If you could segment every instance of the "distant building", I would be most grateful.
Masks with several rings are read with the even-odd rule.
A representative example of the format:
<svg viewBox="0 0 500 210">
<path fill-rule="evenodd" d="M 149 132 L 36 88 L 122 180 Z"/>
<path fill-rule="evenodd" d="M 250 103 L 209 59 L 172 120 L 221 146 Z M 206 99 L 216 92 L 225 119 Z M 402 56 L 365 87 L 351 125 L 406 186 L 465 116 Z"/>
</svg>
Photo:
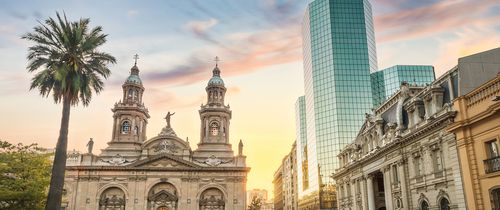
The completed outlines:
<svg viewBox="0 0 500 210">
<path fill-rule="evenodd" d="M 146 138 L 146 130 L 148 123 L 149 113 L 142 100 L 145 89 L 139 76 L 139 68 L 135 64 L 122 87 L 122 100 L 114 104 L 112 123 L 112 137 L 107 147 L 98 155 L 94 155 L 92 151 L 93 142 L 89 141 L 87 153 L 72 153 L 68 155 L 64 186 L 63 209 L 80 210 L 140 209 L 145 210 L 175 210 L 198 209 L 225 210 L 241 210 L 246 208 L 246 180 L 249 169 L 246 165 L 246 158 L 243 154 L 243 145 L 240 139 L 236 155 L 229 140 L 232 111 L 224 102 L 226 90 L 219 67 L 216 65 L 205 89 L 207 96 L 206 104 L 202 105 L 198 113 L 200 117 L 200 138 L 196 148 L 192 149 L 187 139 L 179 138 L 170 123 L 172 117 L 175 113 L 168 112 L 164 128 L 153 138 Z"/>
<path fill-rule="evenodd" d="M 284 209 L 284 205 L 283 186 L 283 179 L 282 166 L 281 164 L 277 171 L 275 171 L 273 179 L 273 197 L 274 209 L 277 210 L 282 210 Z"/>
<path fill-rule="evenodd" d="M 306 115 L 305 96 L 300 96 L 297 100 L 295 104 L 296 131 L 296 149 L 297 169 L 296 167 L 297 173 L 297 196 L 301 192 L 306 191 L 309 187 L 308 169 L 307 136 L 307 122 Z"/>
<path fill-rule="evenodd" d="M 413 85 L 424 86 L 431 83 L 435 80 L 435 74 L 433 66 L 421 65 L 397 65 L 371 73 L 371 82 L 373 98 L 373 106 L 377 107 L 396 92 L 398 91 L 402 82 L 407 82 Z"/>
<path fill-rule="evenodd" d="M 500 153 L 499 149 L 500 139 L 500 73 L 491 80 L 468 93 L 456 99 L 453 104 L 453 108 L 458 111 L 453 124 L 449 125 L 448 130 L 455 134 L 458 148 L 459 160 L 461 166 L 464 185 L 464 191 L 467 202 L 467 208 L 472 209 L 481 210 L 500 209 Z M 496 56 L 497 66 L 490 65 L 489 68 L 498 68 L 500 64 L 500 56 Z M 488 68 L 486 64 L 483 68 Z"/>
<path fill-rule="evenodd" d="M 274 210 L 274 204 L 273 200 L 268 200 L 264 202 L 261 207 L 261 210 Z"/>
<path fill-rule="evenodd" d="M 298 208 L 297 180 L 297 171 L 296 144 L 294 143 L 290 152 L 283 158 L 282 163 L 278 169 L 275 173 L 274 178 L 274 193 L 275 209 L 280 208 L 287 210 L 297 210 Z"/>
<path fill-rule="evenodd" d="M 344 146 L 354 138 L 363 121 L 363 115 L 372 108 L 372 93 L 370 81 L 370 73 L 377 70 L 377 59 L 371 5 L 368 0 L 313 0 L 307 7 L 302 24 L 304 68 L 305 102 L 307 123 L 307 158 L 303 157 L 300 161 L 307 160 L 307 187 L 302 186 L 299 191 L 300 209 L 330 209 L 335 208 L 333 181 L 330 176 L 339 165 L 336 156 Z M 298 148 L 302 149 L 306 148 L 304 143 L 300 141 Z M 304 183 L 304 174 L 300 179 Z M 300 150 L 301 156 L 306 153 Z M 301 163 L 302 170 L 305 164 Z"/>
<path fill-rule="evenodd" d="M 264 189 L 252 189 L 247 191 L 247 203 L 250 204 L 254 197 L 259 198 L 260 198 L 263 203 L 267 201 L 268 201 L 268 191 Z"/>
<path fill-rule="evenodd" d="M 476 153 L 464 153 L 469 150 L 460 139 L 455 141 L 462 136 L 447 131 L 448 126 L 452 125 L 451 129 L 469 125 L 452 121 L 460 119 L 462 108 L 458 109 L 456 104 L 476 88 L 488 86 L 483 84 L 500 73 L 500 48 L 465 57 L 459 59 L 458 65 L 427 86 L 413 86 L 405 82 L 398 91 L 371 113 L 366 115 L 365 122 L 351 144 L 347 145 L 338 156 L 341 166 L 332 176 L 336 182 L 339 209 L 352 209 L 357 210 L 367 208 L 370 210 L 389 209 L 465 209 L 468 204 L 470 209 L 478 209 L 471 203 L 473 198 L 464 196 L 464 186 L 471 194 L 486 193 L 472 188 L 478 186 L 487 186 L 483 183 L 493 183 L 494 174 L 488 175 L 492 180 L 486 179 L 479 185 L 476 178 L 462 178 L 462 174 L 491 172 L 481 164 L 477 169 L 461 172 L 468 165 L 472 168 L 486 157 L 479 155 L 485 151 L 476 149 Z M 478 139 L 487 137 L 488 132 L 482 132 L 478 126 L 476 131 L 466 133 L 477 135 Z M 492 202 L 496 200 L 495 187 L 489 186 Z M 457 153 L 457 144 L 461 155 L 468 156 L 468 161 L 464 161 Z M 476 94 L 473 100 L 485 100 L 484 95 Z M 488 142 L 481 141 L 481 148 L 488 148 Z M 492 88 L 485 92 L 492 94 L 499 91 Z M 490 126 L 498 129 L 498 125 L 491 121 Z M 480 110 L 486 111 L 488 106 L 483 106 Z M 469 142 L 475 138 L 465 137 Z M 497 165 L 491 163 L 492 169 Z M 489 162 L 485 161 L 487 167 Z"/>
</svg>

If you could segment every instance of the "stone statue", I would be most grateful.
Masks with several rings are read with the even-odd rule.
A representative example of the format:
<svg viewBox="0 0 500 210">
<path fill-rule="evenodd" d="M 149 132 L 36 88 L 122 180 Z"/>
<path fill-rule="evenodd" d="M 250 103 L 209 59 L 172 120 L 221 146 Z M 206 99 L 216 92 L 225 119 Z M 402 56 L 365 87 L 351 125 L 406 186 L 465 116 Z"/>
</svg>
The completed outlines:
<svg viewBox="0 0 500 210">
<path fill-rule="evenodd" d="M 239 156 L 243 156 L 243 144 L 241 138 L 239 143 L 238 147 L 239 145 L 238 150 L 238 154 Z"/>
<path fill-rule="evenodd" d="M 92 154 L 93 146 L 94 142 L 92 138 L 90 138 L 90 139 L 86 146 L 87 146 L 88 150 L 88 153 L 91 154 Z"/>
<path fill-rule="evenodd" d="M 172 113 L 168 112 L 165 118 L 163 119 L 166 119 L 167 125 L 167 127 L 171 127 L 170 121 L 171 119 L 171 115 L 172 117 L 175 113 L 176 112 Z"/>
</svg>

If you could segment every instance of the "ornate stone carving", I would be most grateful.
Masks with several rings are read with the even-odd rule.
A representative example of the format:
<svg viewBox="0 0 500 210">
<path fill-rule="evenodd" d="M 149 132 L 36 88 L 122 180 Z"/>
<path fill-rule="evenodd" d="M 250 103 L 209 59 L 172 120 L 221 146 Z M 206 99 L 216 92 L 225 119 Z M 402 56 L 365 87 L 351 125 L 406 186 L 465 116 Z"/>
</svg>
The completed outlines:
<svg viewBox="0 0 500 210">
<path fill-rule="evenodd" d="M 215 156 L 216 155 L 211 155 L 211 156 L 204 160 L 200 161 L 201 160 L 196 160 L 196 162 L 197 162 L 209 165 L 210 166 L 218 166 L 222 164 L 229 163 L 233 161 L 233 159 L 225 160 L 220 159 Z"/>
<path fill-rule="evenodd" d="M 101 159 L 102 162 L 104 162 L 108 163 L 112 165 L 121 165 L 132 162 L 133 161 L 130 161 L 126 159 L 119 154 L 116 155 L 110 159 Z"/>
<path fill-rule="evenodd" d="M 173 154 L 177 152 L 179 148 L 179 147 L 170 141 L 166 139 L 163 139 L 162 141 L 153 147 L 155 152 L 162 153 L 166 153 Z"/>
</svg>

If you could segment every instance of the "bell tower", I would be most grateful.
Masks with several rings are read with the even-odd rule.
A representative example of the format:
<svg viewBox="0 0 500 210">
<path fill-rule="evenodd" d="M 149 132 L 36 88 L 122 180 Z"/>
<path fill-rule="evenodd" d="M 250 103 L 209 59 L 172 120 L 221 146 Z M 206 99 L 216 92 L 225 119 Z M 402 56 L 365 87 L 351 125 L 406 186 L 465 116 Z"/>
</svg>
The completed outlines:
<svg viewBox="0 0 500 210">
<path fill-rule="evenodd" d="M 131 69 L 129 75 L 122 86 L 123 93 L 120 101 L 115 104 L 112 110 L 113 114 L 113 125 L 112 140 L 107 144 L 109 145 L 103 152 L 102 156 L 114 156 L 118 154 L 123 157 L 139 156 L 141 152 L 141 145 L 146 139 L 146 129 L 149 117 L 148 110 L 144 105 L 142 100 L 144 89 L 142 82 L 139 76 L 139 69 L 137 66 L 138 55 L 134 55 L 135 63 Z"/>
<path fill-rule="evenodd" d="M 198 149 L 196 151 L 195 156 L 202 157 L 209 157 L 212 155 L 219 157 L 233 157 L 233 152 L 229 141 L 229 137 L 231 114 L 232 114 L 229 106 L 224 104 L 226 89 L 224 85 L 224 82 L 221 77 L 221 72 L 218 66 L 219 57 L 216 57 L 216 65 L 212 72 L 212 77 L 209 81 L 205 89 L 207 94 L 207 102 L 205 105 L 201 105 L 201 109 L 199 111 L 201 123 L 200 132 L 200 141 L 198 145 Z"/>
</svg>

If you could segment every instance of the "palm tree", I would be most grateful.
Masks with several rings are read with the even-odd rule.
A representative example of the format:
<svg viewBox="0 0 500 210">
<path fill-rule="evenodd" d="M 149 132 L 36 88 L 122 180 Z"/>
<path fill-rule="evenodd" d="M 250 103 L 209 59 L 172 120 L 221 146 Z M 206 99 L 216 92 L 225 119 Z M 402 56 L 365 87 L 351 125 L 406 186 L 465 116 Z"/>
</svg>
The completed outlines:
<svg viewBox="0 0 500 210">
<path fill-rule="evenodd" d="M 103 90 L 103 83 L 102 78 L 107 79 L 111 73 L 106 64 L 116 63 L 116 59 L 107 53 L 99 51 L 97 48 L 105 43 L 107 35 L 102 33 L 102 27 L 98 26 L 89 30 L 89 19 L 80 19 L 79 21 L 69 22 L 64 13 L 63 18 L 56 12 L 57 20 L 49 17 L 44 23 L 40 22 L 38 26 L 34 27 L 34 31 L 24 34 L 21 38 L 34 42 L 34 45 L 28 48 L 28 62 L 27 71 L 36 73 L 32 79 L 30 89 L 38 89 L 41 95 L 45 97 L 52 95 L 55 103 L 62 102 L 63 106 L 59 136 L 57 142 L 48 196 L 45 210 L 60 210 L 64 179 L 67 151 L 67 144 L 70 110 L 71 106 L 78 105 L 81 101 L 84 106 L 88 105 L 92 97 L 93 91 L 97 94 Z"/>
</svg>

